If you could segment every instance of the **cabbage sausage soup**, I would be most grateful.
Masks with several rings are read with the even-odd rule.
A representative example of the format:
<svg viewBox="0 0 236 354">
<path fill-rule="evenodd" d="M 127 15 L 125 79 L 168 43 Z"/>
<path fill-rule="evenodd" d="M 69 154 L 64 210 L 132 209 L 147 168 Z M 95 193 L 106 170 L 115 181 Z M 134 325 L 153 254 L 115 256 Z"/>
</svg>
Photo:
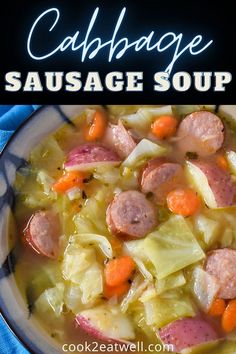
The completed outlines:
<svg viewBox="0 0 236 354">
<path fill-rule="evenodd" d="M 74 126 L 66 124 L 49 136 L 31 151 L 27 165 L 18 170 L 14 187 L 15 193 L 15 204 L 13 220 L 18 258 L 15 269 L 16 282 L 27 304 L 31 316 L 35 316 L 48 333 L 60 343 L 81 343 L 81 336 L 105 343 L 136 343 L 170 345 L 174 353 L 199 353 L 228 354 L 236 352 L 236 202 L 235 194 L 236 178 L 236 138 L 234 121 L 216 113 L 213 106 L 92 106 L 74 119 Z"/>
</svg>

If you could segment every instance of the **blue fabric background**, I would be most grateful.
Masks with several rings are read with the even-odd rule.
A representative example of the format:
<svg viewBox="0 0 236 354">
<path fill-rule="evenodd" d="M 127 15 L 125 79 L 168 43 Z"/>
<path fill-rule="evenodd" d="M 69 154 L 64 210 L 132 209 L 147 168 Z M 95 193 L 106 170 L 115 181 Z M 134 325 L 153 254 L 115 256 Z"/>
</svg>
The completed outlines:
<svg viewBox="0 0 236 354">
<path fill-rule="evenodd" d="M 32 112 L 38 108 L 38 106 L 24 105 L 10 106 L 4 105 L 0 106 L 0 152 L 4 146 L 15 130 Z M 28 353 L 15 337 L 9 330 L 4 322 L 0 316 L 0 354 L 26 354 Z"/>
</svg>

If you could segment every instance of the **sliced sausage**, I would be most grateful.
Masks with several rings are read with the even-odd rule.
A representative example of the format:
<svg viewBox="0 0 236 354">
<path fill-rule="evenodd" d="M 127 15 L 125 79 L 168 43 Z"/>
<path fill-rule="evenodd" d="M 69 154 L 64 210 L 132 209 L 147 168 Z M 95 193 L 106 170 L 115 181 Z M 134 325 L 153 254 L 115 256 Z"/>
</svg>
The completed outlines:
<svg viewBox="0 0 236 354">
<path fill-rule="evenodd" d="M 174 351 L 179 352 L 184 349 L 203 343 L 219 339 L 218 338 L 218 335 L 212 326 L 207 322 L 200 318 L 197 317 L 193 318 L 186 318 L 175 321 L 164 327 L 159 331 L 159 335 L 161 339 L 164 344 L 172 344 L 174 348 Z"/>
<path fill-rule="evenodd" d="M 122 123 L 120 119 L 117 125 L 109 124 L 106 130 L 106 132 L 103 141 L 104 145 L 116 151 L 119 156 L 123 159 L 127 157 L 133 150 L 135 148 L 136 144 L 133 138 L 130 133 L 126 129 Z"/>
<path fill-rule="evenodd" d="M 132 238 L 142 238 L 148 233 L 156 226 L 157 222 L 156 210 L 154 206 L 151 202 L 147 200 L 143 194 L 137 191 L 125 191 L 116 196 L 112 202 L 109 206 L 107 210 L 106 216 L 106 220 L 111 233 L 120 236 Z"/>
<path fill-rule="evenodd" d="M 84 144 L 72 150 L 68 155 L 67 161 L 64 165 L 65 169 L 69 171 L 76 170 L 84 171 L 93 169 L 101 165 L 105 165 L 109 164 L 110 165 L 115 166 L 120 164 L 121 160 L 117 153 L 105 147 L 99 145 L 93 144 Z"/>
<path fill-rule="evenodd" d="M 141 180 L 141 189 L 144 194 L 151 192 L 155 195 L 157 203 L 164 204 L 166 201 L 166 197 L 169 192 L 174 189 L 182 185 L 184 176 L 182 166 L 176 163 L 166 162 L 158 158 L 152 160 L 147 164 L 142 173 Z"/>
<path fill-rule="evenodd" d="M 198 161 L 200 162 L 191 162 L 195 165 L 204 173 L 207 179 L 209 185 L 214 195 L 217 207 L 223 207 L 232 205 L 234 201 L 234 192 L 235 192 L 233 184 L 231 177 L 229 173 L 218 166 L 213 162 Z"/>
<path fill-rule="evenodd" d="M 236 250 L 231 249 L 227 248 L 215 250 L 209 253 L 205 264 L 205 268 L 208 273 L 213 276 L 217 279 L 220 285 L 220 289 L 218 295 L 219 298 L 227 299 L 231 299 L 236 298 Z"/>
<path fill-rule="evenodd" d="M 60 233 L 59 220 L 58 216 L 54 213 L 50 211 L 39 211 L 34 213 L 30 219 L 24 231 L 25 238 L 27 243 L 39 254 L 51 258 L 55 258 L 58 256 L 59 246 L 59 237 Z"/>
<path fill-rule="evenodd" d="M 188 115 L 183 119 L 179 126 L 177 133 L 178 140 L 177 141 L 177 145 L 180 150 L 185 153 L 188 152 L 194 152 L 201 156 L 208 156 L 215 153 L 222 146 L 224 139 L 224 127 L 222 122 L 219 117 L 214 114 L 210 112 L 204 111 L 199 111 Z"/>
</svg>

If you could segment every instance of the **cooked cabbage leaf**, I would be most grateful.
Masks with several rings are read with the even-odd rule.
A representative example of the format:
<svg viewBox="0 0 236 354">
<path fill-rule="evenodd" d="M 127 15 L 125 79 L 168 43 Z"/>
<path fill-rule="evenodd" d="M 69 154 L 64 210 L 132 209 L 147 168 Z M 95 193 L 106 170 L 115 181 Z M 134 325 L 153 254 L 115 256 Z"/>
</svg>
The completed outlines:
<svg viewBox="0 0 236 354">
<path fill-rule="evenodd" d="M 82 304 L 89 304 L 90 306 L 102 295 L 103 291 L 103 271 L 101 266 L 96 262 L 94 262 L 84 273 L 84 274 L 80 282 L 80 287 L 82 295 L 81 300 Z"/>
<path fill-rule="evenodd" d="M 112 246 L 106 237 L 101 235 L 88 233 L 83 233 L 72 237 L 76 237 L 78 241 L 81 245 L 92 244 L 100 248 L 100 249 L 107 258 L 112 258 L 113 256 Z"/>
<path fill-rule="evenodd" d="M 64 278 L 78 284 L 80 284 L 82 278 L 85 270 L 95 262 L 96 260 L 95 250 L 91 248 L 89 249 L 84 248 L 78 245 L 73 243 L 74 244 L 69 244 L 65 252 L 64 258 L 62 264 L 62 273 Z"/>
<path fill-rule="evenodd" d="M 190 298 L 185 294 L 181 292 L 173 292 L 172 294 L 168 293 L 169 297 L 163 297 L 158 296 L 144 303 L 146 319 L 147 324 L 156 326 L 158 329 L 180 318 L 187 317 L 193 317 L 195 314 Z"/>
<path fill-rule="evenodd" d="M 143 251 L 153 264 L 156 270 L 156 276 L 158 280 L 162 279 L 169 275 L 178 271 L 204 258 L 205 255 L 189 227 L 186 220 L 182 216 L 172 215 L 168 221 L 161 225 L 158 230 L 148 235 L 143 241 Z"/>
<path fill-rule="evenodd" d="M 157 293 L 159 295 L 169 290 L 177 288 L 186 284 L 186 280 L 184 276 L 182 271 L 180 271 L 175 273 L 174 273 L 162 279 L 157 280 L 155 284 Z"/>
<path fill-rule="evenodd" d="M 142 139 L 133 150 L 130 154 L 123 162 L 121 166 L 122 167 L 130 167 L 134 168 L 141 165 L 142 164 L 148 159 L 152 158 L 153 157 L 157 157 L 165 155 L 168 151 L 168 149 L 155 143 L 154 143 L 147 139 Z"/>
</svg>

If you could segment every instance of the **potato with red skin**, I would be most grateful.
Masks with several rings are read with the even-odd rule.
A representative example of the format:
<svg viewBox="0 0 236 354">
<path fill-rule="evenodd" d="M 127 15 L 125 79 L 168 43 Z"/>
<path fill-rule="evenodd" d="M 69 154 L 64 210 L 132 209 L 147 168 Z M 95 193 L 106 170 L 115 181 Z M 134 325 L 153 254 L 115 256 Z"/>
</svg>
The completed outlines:
<svg viewBox="0 0 236 354">
<path fill-rule="evenodd" d="M 24 236 L 24 242 L 28 244 L 35 252 L 43 256 L 54 259 L 58 257 L 59 247 L 60 225 L 58 215 L 57 215 L 51 211 L 36 211 L 31 217 L 28 222 L 26 227 L 23 232 Z"/>
<path fill-rule="evenodd" d="M 130 319 L 125 315 L 116 307 L 102 306 L 83 311 L 77 315 L 75 319 L 77 328 L 79 327 L 88 334 L 97 339 L 105 342 L 116 343 L 128 343 L 127 341 L 135 339 L 135 334 Z"/>
<path fill-rule="evenodd" d="M 175 321 L 162 328 L 159 332 L 159 336 L 164 344 L 172 344 L 174 348 L 174 351 L 179 352 L 184 349 L 187 348 L 218 339 L 219 337 L 217 333 L 213 327 L 207 322 L 200 318 L 196 317 L 194 318 L 186 318 Z"/>
<path fill-rule="evenodd" d="M 203 161 L 192 161 L 192 164 L 199 168 L 205 176 L 207 180 L 209 186 L 214 196 L 216 205 L 218 207 L 224 207 L 233 205 L 234 201 L 235 189 L 229 172 L 224 170 L 217 165 L 213 162 L 207 161 L 201 160 Z"/>
<path fill-rule="evenodd" d="M 121 163 L 121 160 L 117 153 L 101 145 L 95 144 L 85 144 L 77 147 L 70 151 L 68 155 L 67 160 L 64 165 L 65 171 L 87 171 L 104 165 L 117 166 Z"/>
</svg>

